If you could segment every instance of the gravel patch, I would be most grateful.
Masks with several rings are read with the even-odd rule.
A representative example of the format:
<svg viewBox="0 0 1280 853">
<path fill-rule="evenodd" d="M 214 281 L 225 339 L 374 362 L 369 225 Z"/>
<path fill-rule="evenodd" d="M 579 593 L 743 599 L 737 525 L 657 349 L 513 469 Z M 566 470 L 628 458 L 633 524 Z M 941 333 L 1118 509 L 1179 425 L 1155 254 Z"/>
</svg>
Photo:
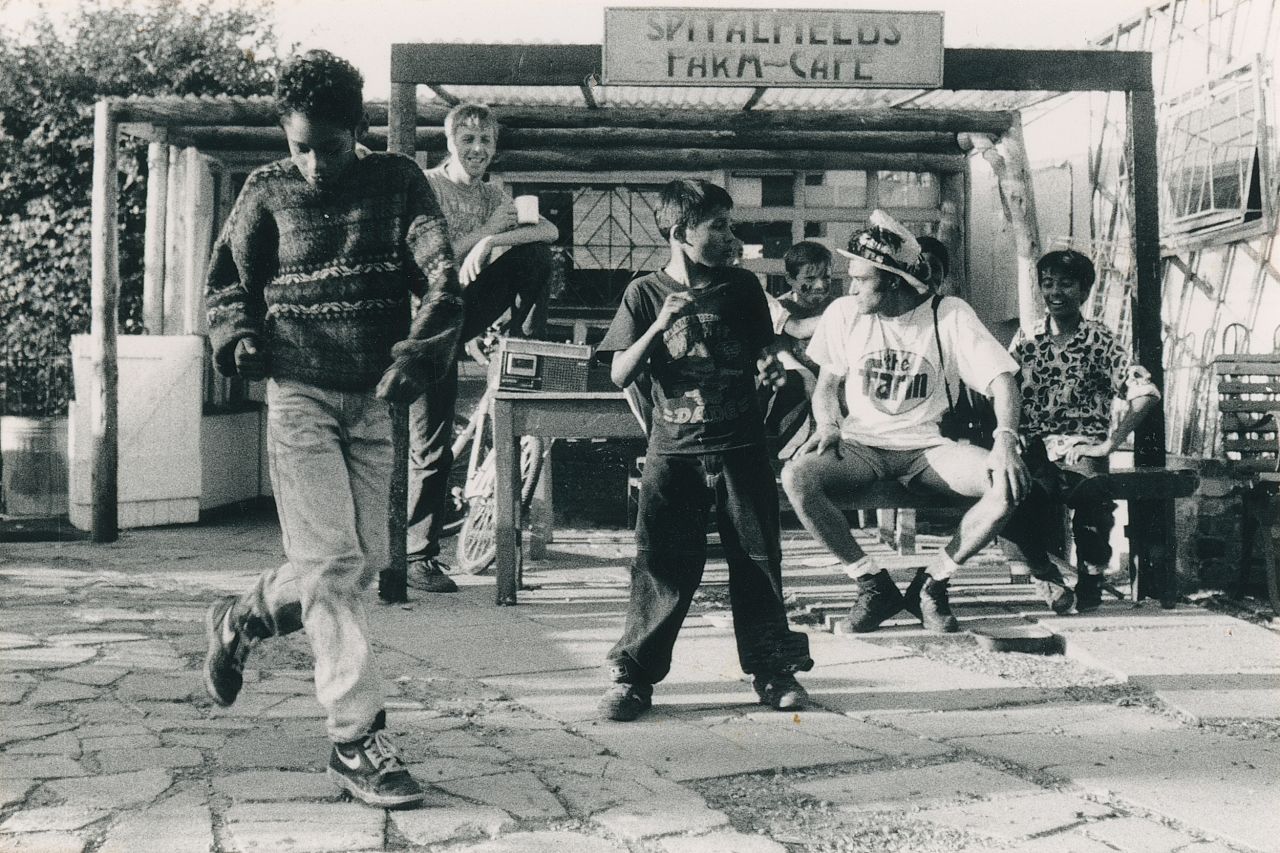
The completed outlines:
<svg viewBox="0 0 1280 853">
<path fill-rule="evenodd" d="M 959 637 L 951 641 L 927 641 L 914 646 L 915 650 L 924 657 L 950 666 L 1000 677 L 1028 686 L 1049 689 L 1096 687 L 1123 684 L 1122 680 L 1111 674 L 1089 668 L 1061 655 L 1045 655 L 1016 652 L 996 652 L 982 648 L 970 637 Z"/>
<path fill-rule="evenodd" d="M 786 846 L 791 853 L 954 853 L 958 850 L 999 849 L 1000 845 L 986 838 L 913 818 L 909 812 L 843 813 L 830 804 L 799 793 L 786 784 L 789 774 L 779 772 L 705 780 L 692 785 L 711 807 L 725 812 L 738 831 L 764 835 Z"/>
</svg>

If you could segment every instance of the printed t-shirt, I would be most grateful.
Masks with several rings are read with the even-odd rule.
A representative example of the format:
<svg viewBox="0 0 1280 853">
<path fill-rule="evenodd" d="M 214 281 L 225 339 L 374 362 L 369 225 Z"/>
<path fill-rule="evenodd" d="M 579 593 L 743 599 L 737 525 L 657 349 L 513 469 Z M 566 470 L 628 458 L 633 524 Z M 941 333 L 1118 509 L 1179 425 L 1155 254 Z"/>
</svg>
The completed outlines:
<svg viewBox="0 0 1280 853">
<path fill-rule="evenodd" d="M 763 421 L 756 392 L 757 357 L 773 336 L 763 290 L 753 273 L 735 268 L 717 268 L 711 284 L 691 290 L 660 271 L 632 280 L 599 347 L 601 351 L 623 351 L 644 335 L 654 322 L 668 294 L 677 291 L 691 291 L 695 300 L 681 311 L 649 352 L 647 371 L 651 382 L 653 411 L 649 445 L 656 453 L 673 455 L 707 453 L 764 443 Z"/>
<path fill-rule="evenodd" d="M 1029 437 L 1080 436 L 1103 442 L 1109 434 L 1113 399 L 1122 397 L 1129 401 L 1145 396 L 1161 396 L 1147 369 L 1134 365 L 1111 331 L 1096 321 L 1084 319 L 1070 339 L 1060 346 L 1051 340 L 1047 317 L 1040 330 L 1030 337 L 1019 331 L 1010 345 L 1010 353 L 1021 366 L 1019 375 L 1022 401 L 1021 433 Z"/>
<path fill-rule="evenodd" d="M 938 332 L 945 355 L 941 360 L 935 336 L 932 299 L 896 318 L 859 312 L 857 298 L 849 296 L 837 298 L 822 316 L 806 354 L 819 365 L 845 377 L 845 395 L 849 413 L 841 424 L 842 437 L 868 446 L 902 450 L 926 448 L 944 442 L 937 424 L 949 406 L 941 365 L 950 384 L 954 404 L 961 378 L 969 387 L 985 391 L 1000 373 L 1015 374 L 1017 365 L 985 327 L 968 304 L 957 298 L 943 298 L 938 306 Z"/>
</svg>

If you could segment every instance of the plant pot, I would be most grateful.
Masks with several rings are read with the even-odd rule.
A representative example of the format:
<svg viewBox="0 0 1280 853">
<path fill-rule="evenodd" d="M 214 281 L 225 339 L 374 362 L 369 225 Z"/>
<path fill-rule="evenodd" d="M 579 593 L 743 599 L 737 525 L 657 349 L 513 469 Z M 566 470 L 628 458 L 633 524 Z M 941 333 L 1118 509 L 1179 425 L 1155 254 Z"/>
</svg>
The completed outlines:
<svg viewBox="0 0 1280 853">
<path fill-rule="evenodd" d="M 67 441 L 67 419 L 63 417 L 38 417 L 4 416 L 0 418 L 0 514 L 10 517 L 53 517 L 66 515 L 68 506 Z"/>
</svg>

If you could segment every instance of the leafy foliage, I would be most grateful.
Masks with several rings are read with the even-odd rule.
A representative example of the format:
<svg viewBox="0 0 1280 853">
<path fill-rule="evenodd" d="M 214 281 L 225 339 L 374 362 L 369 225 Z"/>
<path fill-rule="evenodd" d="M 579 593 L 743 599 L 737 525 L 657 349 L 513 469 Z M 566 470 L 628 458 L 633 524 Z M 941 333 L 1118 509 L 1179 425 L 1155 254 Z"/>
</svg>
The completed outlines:
<svg viewBox="0 0 1280 853">
<path fill-rule="evenodd" d="M 62 413 L 71 394 L 67 361 L 70 335 L 88 330 L 90 309 L 90 203 L 93 151 L 93 106 L 101 97 L 137 95 L 249 95 L 270 93 L 277 45 L 266 5 L 216 8 L 207 1 L 193 8 L 167 1 L 115 6 L 85 0 L 62 21 L 40 16 L 19 33 L 0 31 L 0 414 L 44 415 Z M 125 136 L 119 149 L 120 207 L 121 330 L 140 333 L 146 177 L 146 144 Z"/>
</svg>

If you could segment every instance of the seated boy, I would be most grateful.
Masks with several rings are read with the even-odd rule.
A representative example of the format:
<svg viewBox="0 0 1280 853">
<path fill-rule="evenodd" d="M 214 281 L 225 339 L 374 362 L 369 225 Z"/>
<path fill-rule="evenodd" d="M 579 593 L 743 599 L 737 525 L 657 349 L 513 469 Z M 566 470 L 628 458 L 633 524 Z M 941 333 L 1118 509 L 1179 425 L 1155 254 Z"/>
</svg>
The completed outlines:
<svg viewBox="0 0 1280 853">
<path fill-rule="evenodd" d="M 1043 326 L 1033 334 L 1017 333 L 1009 350 L 1019 364 L 1022 406 L 1020 434 L 1026 445 L 1025 457 L 1033 479 L 1027 499 L 1018 507 L 1002 532 L 1001 545 L 1009 559 L 1025 561 L 1046 604 L 1059 613 L 1067 613 L 1074 603 L 1080 613 L 1100 607 L 1103 574 L 1110 559 L 1114 504 L 1091 489 L 1088 476 L 1107 472 L 1109 455 L 1158 404 L 1161 397 L 1146 368 L 1133 364 L 1108 327 L 1084 318 L 1080 310 L 1096 278 L 1091 260 L 1078 252 L 1068 250 L 1046 253 L 1037 264 L 1039 286 L 1047 311 Z M 1061 571 L 1048 559 L 1044 531 L 1060 528 L 1063 508 L 1070 508 L 1078 571 L 1074 592 L 1066 587 Z M 1116 397 L 1124 401 L 1124 413 L 1112 428 L 1112 402 Z"/>
<path fill-rule="evenodd" d="M 804 352 L 823 312 L 836 296 L 831 287 L 830 267 L 832 255 L 824 245 L 804 240 L 792 246 L 782 257 L 790 292 L 778 298 L 768 297 L 770 313 L 776 338 L 777 356 L 785 372 L 785 381 L 767 395 L 765 417 L 767 435 L 777 438 L 781 458 L 789 458 L 795 448 L 807 438 L 812 426 L 809 399 L 820 368 Z"/>
<path fill-rule="evenodd" d="M 599 350 L 615 352 L 610 377 L 623 388 L 648 374 L 653 411 L 640 494 L 628 611 L 623 635 L 608 655 L 614 683 L 601 699 L 601 716 L 614 721 L 632 721 L 651 706 L 653 687 L 669 673 L 674 643 L 705 569 L 708 492 L 714 494 L 717 521 L 729 569 L 730 594 L 740 665 L 751 676 L 760 702 L 778 709 L 799 708 L 808 698 L 793 673 L 811 669 L 807 635 L 789 629 L 781 589 L 779 509 L 773 472 L 769 464 L 757 394 L 757 370 L 766 370 L 771 382 L 781 369 L 776 360 L 764 355 L 773 338 L 763 288 L 752 273 L 732 266 L 734 237 L 730 225 L 731 198 L 723 188 L 702 180 L 683 179 L 665 185 L 655 217 L 659 232 L 669 241 L 670 260 L 662 270 L 631 281 Z"/>
</svg>

